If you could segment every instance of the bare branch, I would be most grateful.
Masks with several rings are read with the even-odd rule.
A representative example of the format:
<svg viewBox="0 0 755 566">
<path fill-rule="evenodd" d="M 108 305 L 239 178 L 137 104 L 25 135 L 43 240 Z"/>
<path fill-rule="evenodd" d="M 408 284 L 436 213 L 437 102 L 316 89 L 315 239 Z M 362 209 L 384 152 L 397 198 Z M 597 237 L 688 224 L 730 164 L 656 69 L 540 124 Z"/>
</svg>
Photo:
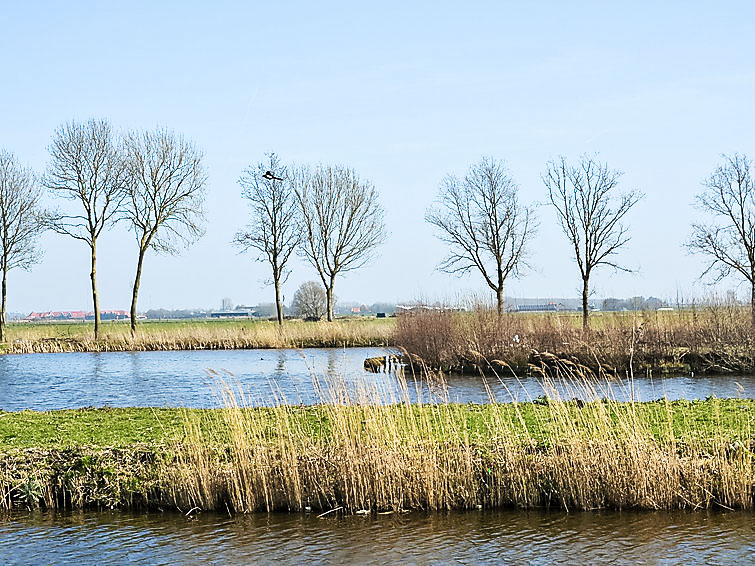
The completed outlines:
<svg viewBox="0 0 755 566">
<path fill-rule="evenodd" d="M 22 167 L 11 153 L 0 150 L 0 266 L 2 270 L 2 282 L 0 310 L 0 342 L 4 339 L 7 287 L 7 274 L 13 268 L 29 269 L 41 259 L 41 253 L 38 248 L 38 238 L 45 228 L 42 209 L 40 204 L 41 192 L 35 175 L 31 169 Z"/>
<path fill-rule="evenodd" d="M 383 220 L 383 210 L 378 201 L 378 195 L 372 184 L 359 178 L 354 170 L 338 166 L 320 166 L 315 168 L 301 167 L 291 174 L 295 192 L 301 211 L 304 242 L 301 252 L 317 270 L 328 295 L 328 321 L 333 319 L 333 287 L 337 274 L 360 268 L 371 259 L 375 249 L 385 239 L 385 230 Z"/>
<path fill-rule="evenodd" d="M 587 329 L 588 311 L 589 279 L 593 270 L 601 265 L 624 271 L 632 271 L 611 259 L 629 240 L 626 227 L 621 223 L 628 211 L 645 196 L 640 191 L 632 191 L 614 197 L 622 172 L 609 169 L 607 165 L 599 162 L 595 156 L 583 155 L 576 166 L 569 165 L 563 157 L 548 163 L 542 179 L 548 191 L 549 199 L 556 211 L 563 230 L 573 247 L 575 259 L 583 281 L 583 327 Z"/>
<path fill-rule="evenodd" d="M 710 222 L 693 224 L 691 236 L 686 245 L 690 251 L 708 258 L 709 263 L 702 276 L 711 275 L 713 282 L 717 282 L 735 272 L 751 284 L 751 326 L 755 333 L 755 185 L 752 178 L 752 161 L 745 155 L 736 154 L 732 156 L 723 156 L 724 161 L 703 184 L 704 189 L 696 198 L 698 208 L 711 218 Z"/>
<path fill-rule="evenodd" d="M 526 265 L 526 246 L 535 229 L 534 211 L 518 204 L 518 188 L 503 163 L 490 158 L 483 158 L 479 163 L 471 167 L 462 181 L 452 176 L 446 176 L 441 185 L 438 203 L 426 212 L 426 221 L 438 228 L 438 238 L 450 246 L 449 254 L 438 268 L 452 274 L 461 274 L 476 270 L 480 273 L 488 286 L 497 293 L 498 312 L 503 312 L 503 293 L 505 281 L 509 276 L 517 277 Z"/>
<path fill-rule="evenodd" d="M 150 248 L 160 253 L 177 254 L 180 246 L 190 245 L 203 234 L 205 187 L 207 178 L 202 162 L 203 154 L 192 143 L 181 136 L 162 128 L 151 131 L 129 133 L 124 140 L 128 181 L 121 217 L 127 221 L 134 232 L 138 245 L 139 252 L 131 304 L 131 328 L 135 330 L 136 304 L 144 256 Z"/>
<path fill-rule="evenodd" d="M 314 281 L 309 281 L 302 284 L 295 293 L 291 304 L 294 315 L 307 319 L 319 319 L 327 313 L 327 299 L 326 292 L 320 284 Z"/>
<path fill-rule="evenodd" d="M 299 218 L 299 204 L 295 196 L 290 176 L 275 153 L 267 154 L 268 161 L 258 163 L 256 167 L 250 167 L 245 170 L 239 180 L 243 190 L 242 194 L 249 202 L 252 208 L 252 219 L 247 228 L 236 233 L 233 243 L 244 251 L 252 250 L 258 253 L 257 259 L 268 261 L 272 270 L 272 283 L 275 288 L 278 322 L 282 325 L 283 311 L 279 287 L 287 280 L 289 272 L 286 264 L 303 239 Z"/>
<path fill-rule="evenodd" d="M 46 221 L 48 226 L 59 233 L 87 243 L 91 252 L 91 280 L 95 322 L 95 339 L 99 336 L 100 316 L 96 282 L 96 248 L 97 240 L 104 228 L 111 226 L 125 196 L 126 167 L 121 149 L 108 121 L 92 119 L 85 123 L 70 122 L 62 125 L 55 131 L 49 150 L 51 159 L 42 183 L 53 195 L 74 202 L 75 211 L 58 212 L 48 215 Z"/>
</svg>

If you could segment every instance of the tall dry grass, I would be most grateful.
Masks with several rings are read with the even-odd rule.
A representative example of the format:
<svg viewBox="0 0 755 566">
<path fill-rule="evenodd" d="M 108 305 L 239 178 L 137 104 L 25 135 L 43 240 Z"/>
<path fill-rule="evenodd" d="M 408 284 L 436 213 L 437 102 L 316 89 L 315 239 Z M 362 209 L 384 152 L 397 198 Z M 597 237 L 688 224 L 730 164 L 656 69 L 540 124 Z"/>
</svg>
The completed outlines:
<svg viewBox="0 0 755 566">
<path fill-rule="evenodd" d="M 419 311 L 398 315 L 394 343 L 430 368 L 451 371 L 484 369 L 494 360 L 500 362 L 493 367 L 510 365 L 521 371 L 533 362 L 532 352 L 547 352 L 597 370 L 625 373 L 632 362 L 635 370 L 718 372 L 723 373 L 742 373 L 755 370 L 754 343 L 750 328 L 749 309 L 734 305 L 713 304 L 672 311 L 597 313 L 591 315 L 591 330 L 586 333 L 582 331 L 580 314 L 574 313 L 508 313 L 499 317 L 494 309 L 479 306 L 470 312 L 459 312 L 451 309 Z"/>
<path fill-rule="evenodd" d="M 474 407 L 443 402 L 412 404 L 406 390 L 398 396 L 365 386 L 355 394 L 342 384 L 329 384 L 316 411 L 280 403 L 270 410 L 255 409 L 240 387 L 224 384 L 223 392 L 226 408 L 218 413 L 216 433 L 206 432 L 187 412 L 186 443 L 170 482 L 176 486 L 172 497 L 179 508 L 219 509 L 237 512 L 313 509 L 319 511 L 341 510 L 345 512 L 462 509 L 478 507 L 554 507 L 570 510 L 614 508 L 663 509 L 735 508 L 752 510 L 755 497 L 755 465 L 752 448 L 738 439 L 752 439 L 753 415 L 742 414 L 738 421 L 704 430 L 691 421 L 682 439 L 673 431 L 674 409 L 670 403 L 651 409 L 645 404 L 619 403 L 610 397 L 600 401 L 594 383 L 574 374 L 571 383 L 584 401 L 575 402 L 560 398 L 554 388 L 546 387 L 549 396 L 534 417 L 515 402 Z"/>
<path fill-rule="evenodd" d="M 132 338 L 127 323 L 117 322 L 104 324 L 102 328 L 102 339 L 96 340 L 92 339 L 90 324 L 37 324 L 31 325 L 15 324 L 8 327 L 9 339 L 3 350 L 7 353 L 34 353 L 175 350 L 273 348 L 376 346 L 386 345 L 392 340 L 393 319 L 341 319 L 331 323 L 321 322 L 286 321 L 282 328 L 272 321 L 202 321 L 180 322 L 151 322 L 140 324 Z"/>
</svg>

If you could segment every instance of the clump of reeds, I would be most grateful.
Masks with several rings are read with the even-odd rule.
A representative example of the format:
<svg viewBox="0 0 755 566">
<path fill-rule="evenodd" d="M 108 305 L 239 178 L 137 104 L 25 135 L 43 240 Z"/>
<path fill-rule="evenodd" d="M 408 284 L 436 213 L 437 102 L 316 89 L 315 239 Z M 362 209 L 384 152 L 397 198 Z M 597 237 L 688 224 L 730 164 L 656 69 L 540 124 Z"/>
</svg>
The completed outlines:
<svg viewBox="0 0 755 566">
<path fill-rule="evenodd" d="M 495 310 L 485 306 L 478 306 L 468 313 L 450 309 L 422 309 L 398 315 L 394 342 L 413 358 L 420 360 L 429 368 L 447 371 L 478 371 L 488 369 L 492 360 L 498 360 L 522 373 L 532 362 L 532 352 L 547 352 L 591 368 L 597 373 L 607 371 L 624 375 L 632 362 L 635 371 L 652 371 L 668 373 L 745 373 L 755 370 L 754 346 L 747 307 L 728 304 L 712 304 L 669 311 L 606 312 L 591 314 L 590 331 L 584 332 L 581 327 L 581 316 L 577 313 L 509 313 L 499 316 Z"/>
<path fill-rule="evenodd" d="M 518 403 L 492 403 L 479 408 L 447 403 L 414 404 L 368 387 L 354 394 L 341 384 L 327 390 L 328 401 L 301 419 L 301 407 L 279 404 L 267 411 L 251 408 L 242 391 L 226 385 L 223 393 L 227 408 L 219 413 L 222 442 L 206 437 L 190 420 L 187 424 L 188 445 L 176 470 L 176 504 L 183 508 L 224 509 L 239 512 L 290 510 L 398 511 L 410 509 L 467 509 L 479 506 L 556 507 L 569 510 L 611 508 L 662 509 L 753 508 L 755 470 L 752 449 L 724 434 L 696 437 L 692 434 L 679 443 L 672 430 L 673 408 L 667 403 L 664 410 L 650 413 L 639 404 L 600 399 L 594 385 L 579 376 L 571 376 L 582 392 L 580 401 L 561 400 L 553 389 L 534 421 L 525 419 Z M 751 416 L 741 415 L 742 438 L 752 438 Z"/>
</svg>

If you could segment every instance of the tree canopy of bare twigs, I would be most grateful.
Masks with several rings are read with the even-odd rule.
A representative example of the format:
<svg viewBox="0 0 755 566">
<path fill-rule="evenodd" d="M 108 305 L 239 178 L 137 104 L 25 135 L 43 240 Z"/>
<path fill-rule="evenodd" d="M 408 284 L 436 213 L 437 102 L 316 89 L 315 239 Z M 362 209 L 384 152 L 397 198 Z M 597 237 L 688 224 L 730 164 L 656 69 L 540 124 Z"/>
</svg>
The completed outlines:
<svg viewBox="0 0 755 566">
<path fill-rule="evenodd" d="M 627 213 L 644 195 L 636 190 L 616 195 L 621 171 L 609 169 L 607 165 L 598 161 L 597 157 L 584 155 L 576 166 L 568 164 L 564 158 L 549 162 L 542 178 L 547 189 L 550 201 L 556 210 L 563 230 L 573 247 L 576 261 L 582 278 L 582 306 L 584 331 L 588 329 L 588 314 L 589 278 L 596 267 L 603 265 L 624 271 L 631 271 L 615 262 L 614 255 L 629 241 L 628 228 L 621 223 Z"/>
<path fill-rule="evenodd" d="M 472 166 L 463 179 L 448 175 L 442 182 L 437 205 L 431 208 L 426 215 L 426 221 L 438 228 L 438 238 L 450 246 L 450 253 L 439 267 L 443 271 L 454 274 L 463 274 L 477 270 L 491 289 L 496 293 L 498 315 L 503 314 L 505 281 L 510 276 L 518 276 L 525 263 L 526 246 L 535 229 L 533 211 L 518 203 L 518 188 L 503 162 L 484 157 L 480 162 Z"/>
<path fill-rule="evenodd" d="M 125 198 L 122 209 L 122 217 L 127 220 L 136 237 L 138 245 L 138 256 L 131 303 L 131 331 L 133 336 L 136 328 L 138 294 L 145 255 L 150 248 L 159 253 L 177 254 L 181 246 L 189 245 L 203 234 L 205 190 L 207 177 L 203 167 L 203 153 L 182 136 L 161 128 L 152 131 L 132 132 L 125 137 L 125 152 L 128 176 Z"/>
<path fill-rule="evenodd" d="M 359 268 L 372 258 L 375 248 L 385 239 L 384 212 L 378 201 L 378 195 L 371 182 L 360 179 L 354 170 L 339 166 L 319 166 L 314 168 L 302 167 L 292 175 L 295 193 L 301 208 L 304 241 L 301 251 L 317 271 L 326 290 L 327 306 L 327 321 L 333 321 L 333 292 L 335 280 L 338 274 Z"/>
<path fill-rule="evenodd" d="M 287 268 L 288 261 L 302 240 L 302 233 L 299 221 L 299 206 L 286 167 L 281 164 L 277 154 L 270 153 L 267 160 L 245 170 L 239 180 L 244 198 L 248 200 L 252 208 L 252 219 L 247 228 L 236 233 L 233 243 L 245 251 L 251 249 L 258 253 L 258 260 L 264 260 L 270 264 L 272 272 L 272 282 L 274 286 L 277 317 L 279 326 L 283 324 L 283 306 L 281 296 L 281 287 L 290 273 Z"/>
<path fill-rule="evenodd" d="M 38 237 L 45 228 L 41 203 L 41 191 L 34 173 L 30 168 L 22 167 L 11 152 L 0 150 L 0 259 L 2 271 L 2 281 L 0 311 L 0 341 L 5 341 L 7 282 L 8 272 L 14 268 L 28 269 L 40 260 L 41 254 L 38 247 Z"/>
<path fill-rule="evenodd" d="M 75 210 L 64 212 L 56 211 L 51 213 L 47 224 L 55 231 L 86 243 L 91 253 L 91 271 L 90 275 L 94 312 L 94 329 L 95 339 L 99 338 L 100 316 L 96 277 L 97 240 L 104 229 L 111 225 L 125 195 L 125 162 L 109 121 L 92 119 L 84 123 L 71 122 L 61 125 L 55 132 L 49 149 L 50 161 L 43 183 L 54 195 L 73 201 Z"/>
<path fill-rule="evenodd" d="M 755 334 L 755 184 L 752 177 L 752 161 L 745 155 L 736 154 L 732 156 L 723 156 L 724 161 L 703 183 L 704 189 L 696 198 L 698 208 L 711 218 L 711 222 L 693 224 L 691 237 L 687 244 L 689 250 L 707 257 L 710 263 L 702 275 L 711 275 L 715 283 L 734 273 L 743 277 L 751 286 L 751 322 L 752 330 Z"/>
<path fill-rule="evenodd" d="M 291 306 L 295 315 L 307 319 L 319 319 L 327 313 L 327 299 L 325 290 L 320 284 L 314 281 L 309 281 L 302 284 L 297 290 L 294 295 Z"/>
</svg>

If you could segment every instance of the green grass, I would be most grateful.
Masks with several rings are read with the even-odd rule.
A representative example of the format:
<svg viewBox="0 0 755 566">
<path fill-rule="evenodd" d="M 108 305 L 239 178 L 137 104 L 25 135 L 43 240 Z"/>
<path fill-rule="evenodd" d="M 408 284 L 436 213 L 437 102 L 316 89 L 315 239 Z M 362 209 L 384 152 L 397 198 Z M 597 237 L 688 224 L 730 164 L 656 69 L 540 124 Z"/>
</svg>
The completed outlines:
<svg viewBox="0 0 755 566">
<path fill-rule="evenodd" d="M 87 408 L 44 412 L 27 411 L 15 412 L 0 412 L 0 452 L 18 448 L 123 447 L 134 444 L 169 445 L 185 439 L 187 419 L 199 424 L 204 436 L 220 443 L 227 442 L 227 431 L 224 426 L 223 409 L 109 408 L 97 409 Z M 610 404 L 610 416 L 616 424 L 632 410 L 640 420 L 650 424 L 654 437 L 660 441 L 668 441 L 671 434 L 677 442 L 703 441 L 724 436 L 732 440 L 749 441 L 755 436 L 755 399 L 712 399 L 704 401 L 684 401 Z M 447 406 L 451 421 L 432 418 L 438 408 L 428 405 L 411 407 L 414 421 L 424 419 L 432 423 L 429 434 L 442 442 L 447 430 L 465 430 L 471 443 L 482 445 L 494 442 L 495 420 L 504 417 L 514 424 L 514 430 L 540 444 L 551 444 L 556 420 L 588 421 L 593 402 L 580 409 L 573 403 L 563 403 L 564 413 L 554 414 L 551 407 L 534 403 L 486 405 L 470 404 L 455 404 Z M 330 417 L 331 411 L 323 406 L 285 407 L 285 413 L 289 426 L 312 438 L 328 438 L 332 436 Z M 274 442 L 280 428 L 274 425 L 281 416 L 281 408 L 241 409 L 255 412 L 258 419 L 268 422 L 269 440 Z M 348 407 L 356 419 L 369 418 L 370 409 L 363 407 Z M 404 404 L 385 408 L 397 415 L 406 410 Z"/>
<path fill-rule="evenodd" d="M 479 506 L 558 507 L 565 509 L 701 509 L 715 507 L 752 510 L 755 505 L 755 400 L 659 401 L 644 403 L 545 401 L 527 403 L 414 405 L 406 401 L 390 405 L 374 404 L 366 394 L 358 404 L 245 408 L 243 399 L 226 390 L 224 409 L 85 409 L 43 412 L 0 413 L 0 508 L 148 508 L 237 512 L 343 509 L 347 510 L 467 509 Z"/>
</svg>

